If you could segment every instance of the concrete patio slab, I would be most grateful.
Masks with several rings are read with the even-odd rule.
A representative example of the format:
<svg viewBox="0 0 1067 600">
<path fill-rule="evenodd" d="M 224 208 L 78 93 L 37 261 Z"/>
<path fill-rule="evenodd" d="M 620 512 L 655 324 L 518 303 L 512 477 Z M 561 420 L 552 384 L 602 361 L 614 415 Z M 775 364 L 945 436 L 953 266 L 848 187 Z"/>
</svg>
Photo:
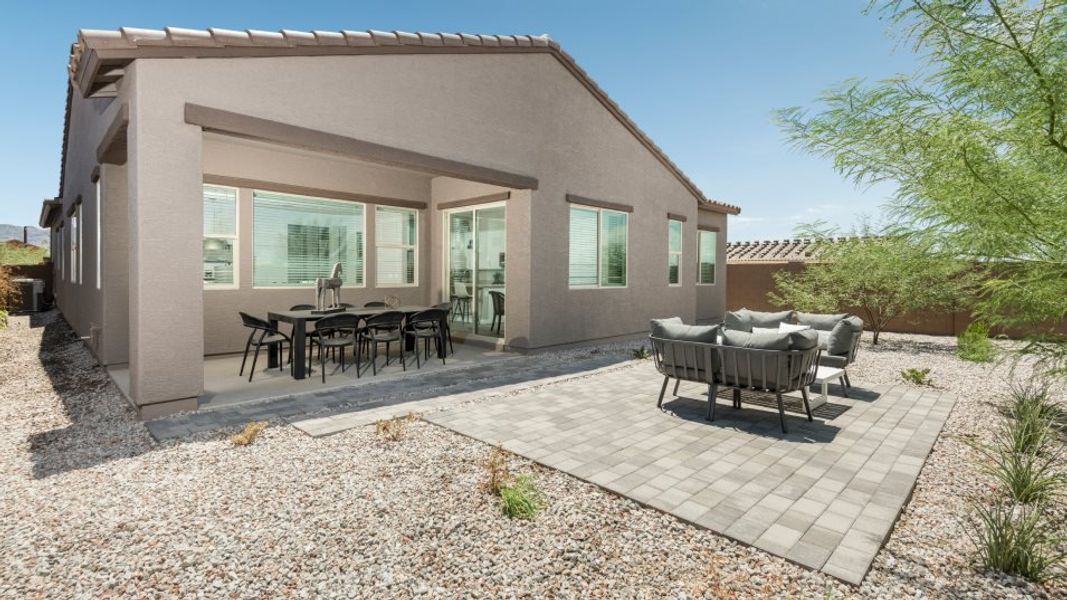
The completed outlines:
<svg viewBox="0 0 1067 600">
<path fill-rule="evenodd" d="M 854 584 L 860 583 L 911 493 L 915 480 L 955 401 L 935 389 L 900 386 L 874 390 L 850 389 L 851 400 L 833 394 L 829 402 L 816 410 L 814 422 L 807 422 L 797 398 L 787 401 L 788 435 L 780 432 L 774 398 L 746 393 L 742 410 L 732 409 L 728 390 L 721 393 L 716 422 L 705 422 L 706 386 L 683 384 L 678 398 L 665 402 L 662 412 L 654 406 L 662 379 L 649 363 L 426 415 L 428 421 L 511 451 L 677 517 Z"/>
</svg>

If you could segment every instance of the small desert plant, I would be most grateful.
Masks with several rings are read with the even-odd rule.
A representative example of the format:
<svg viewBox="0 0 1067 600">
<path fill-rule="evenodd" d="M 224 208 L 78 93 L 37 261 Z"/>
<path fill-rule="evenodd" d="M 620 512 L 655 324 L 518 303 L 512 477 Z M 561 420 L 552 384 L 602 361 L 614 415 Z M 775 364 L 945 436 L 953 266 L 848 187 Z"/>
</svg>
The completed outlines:
<svg viewBox="0 0 1067 600">
<path fill-rule="evenodd" d="M 909 368 L 901 371 L 901 377 L 906 381 L 916 385 L 925 386 L 932 386 L 933 382 L 929 375 L 931 370 L 928 368 L 917 369 L 913 368 Z"/>
<path fill-rule="evenodd" d="M 523 475 L 515 478 L 513 482 L 500 488 L 501 509 L 508 518 L 531 519 L 543 508 L 543 494 L 529 475 Z"/>
<path fill-rule="evenodd" d="M 249 422 L 241 432 L 232 436 L 230 441 L 236 446 L 245 446 L 250 445 L 255 441 L 258 436 L 267 426 L 267 422 L 257 422 Z"/>
<path fill-rule="evenodd" d="M 989 330 L 987 326 L 975 320 L 957 338 L 958 349 L 957 353 L 960 358 L 967 361 L 984 363 L 993 361 L 996 357 L 996 348 L 989 336 Z"/>
<path fill-rule="evenodd" d="M 1010 439 L 1003 439 L 982 451 L 990 461 L 986 469 L 997 481 L 1010 498 L 1021 504 L 1028 504 L 1050 500 L 1061 493 L 1065 479 L 1063 475 L 1055 471 L 1062 456 L 1061 451 L 1043 452 L 1011 452 Z M 1011 432 L 1004 432 L 1001 436 L 1008 436 Z"/>
<path fill-rule="evenodd" d="M 376 433 L 389 441 L 400 441 L 404 436 L 407 425 L 419 419 L 419 417 L 413 413 L 408 413 L 407 415 L 395 417 L 391 419 L 378 420 L 376 423 Z"/>
<path fill-rule="evenodd" d="M 989 505 L 976 505 L 969 535 L 978 549 L 979 559 L 986 568 L 1021 576 L 1036 582 L 1042 582 L 1063 575 L 1057 571 L 1057 566 L 1067 555 L 1057 549 L 1061 541 L 1047 522 L 1043 506 L 1018 507 L 1007 501 L 998 500 Z"/>
<path fill-rule="evenodd" d="M 485 476 L 481 484 L 482 490 L 493 495 L 499 495 L 502 488 L 509 484 L 512 478 L 508 465 L 508 452 L 500 447 L 494 447 L 484 465 Z"/>
<path fill-rule="evenodd" d="M 8 325 L 8 312 L 5 310 L 0 310 L 0 330 L 6 329 Z"/>
<path fill-rule="evenodd" d="M 650 358 L 651 354 L 647 348 L 643 345 L 639 347 L 632 349 L 631 352 L 633 358 L 639 360 L 644 360 Z"/>
</svg>

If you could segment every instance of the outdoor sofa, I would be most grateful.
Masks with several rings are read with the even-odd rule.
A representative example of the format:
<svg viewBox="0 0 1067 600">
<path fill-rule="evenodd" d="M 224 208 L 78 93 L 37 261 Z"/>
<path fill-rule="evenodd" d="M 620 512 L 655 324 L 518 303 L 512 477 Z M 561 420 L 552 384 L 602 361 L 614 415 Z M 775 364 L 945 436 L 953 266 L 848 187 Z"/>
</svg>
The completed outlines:
<svg viewBox="0 0 1067 600">
<path fill-rule="evenodd" d="M 724 329 L 719 325 L 685 325 L 680 318 L 651 320 L 650 342 L 656 368 L 664 377 L 657 406 L 661 407 L 670 378 L 708 384 L 707 420 L 714 421 L 719 386 L 733 388 L 733 408 L 741 408 L 741 389 L 776 394 L 782 433 L 787 433 L 782 395 L 797 390 L 801 391 L 808 420 L 813 420 L 806 387 L 814 381 L 821 351 L 816 333 L 812 331 L 774 332 L 749 332 Z"/>
<path fill-rule="evenodd" d="M 855 361 L 864 323 L 859 317 L 845 313 L 833 314 L 808 313 L 790 310 L 775 312 L 755 311 L 743 308 L 737 311 L 727 312 L 722 325 L 727 330 L 763 333 L 770 331 L 794 331 L 803 328 L 811 329 L 816 333 L 822 353 L 819 360 L 819 365 L 844 370 L 843 379 L 845 386 L 851 387 L 846 368 Z"/>
</svg>

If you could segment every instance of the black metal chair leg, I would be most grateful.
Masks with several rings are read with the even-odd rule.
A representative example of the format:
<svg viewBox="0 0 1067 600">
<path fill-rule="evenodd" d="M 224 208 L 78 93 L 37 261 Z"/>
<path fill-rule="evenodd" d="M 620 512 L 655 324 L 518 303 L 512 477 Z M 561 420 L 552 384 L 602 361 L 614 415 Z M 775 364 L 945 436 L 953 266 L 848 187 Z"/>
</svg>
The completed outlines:
<svg viewBox="0 0 1067 600">
<path fill-rule="evenodd" d="M 435 342 L 435 346 L 439 356 L 441 357 L 442 363 L 443 365 L 446 364 L 446 354 L 444 346 L 444 342 L 441 336 L 435 336 L 434 340 Z"/>
<path fill-rule="evenodd" d="M 258 355 L 262 346 L 257 344 L 250 371 L 248 381 L 251 382 L 254 374 L 255 370 L 256 363 L 258 359 Z"/>
<path fill-rule="evenodd" d="M 741 391 L 739 388 L 735 388 L 732 390 L 733 408 L 737 409 L 741 409 Z"/>
<path fill-rule="evenodd" d="M 847 371 L 843 371 L 844 388 L 845 387 L 852 387 L 850 381 Z"/>
<path fill-rule="evenodd" d="M 402 339 L 398 343 L 401 363 L 403 371 L 406 371 L 405 345 Z M 417 345 L 415 351 L 417 355 Z"/>
<path fill-rule="evenodd" d="M 681 379 L 676 379 L 673 394 L 676 398 L 678 395 L 679 387 Z"/>
<path fill-rule="evenodd" d="M 243 376 L 243 372 L 252 340 L 254 336 L 255 332 L 253 331 L 249 336 L 248 340 L 247 340 L 241 367 L 239 372 L 239 376 Z"/>
<path fill-rule="evenodd" d="M 784 411 L 784 404 L 781 392 L 776 394 L 781 427 L 783 433 L 788 433 L 785 422 Z"/>
<path fill-rule="evenodd" d="M 813 419 L 812 412 L 810 407 L 808 391 L 806 387 L 801 387 L 801 391 L 804 405 L 807 416 L 808 421 L 812 423 Z"/>
<path fill-rule="evenodd" d="M 421 369 L 421 354 L 418 347 L 418 337 L 415 340 L 415 349 L 414 353 L 416 358 L 417 369 Z M 403 344 L 401 344 L 401 348 L 403 351 Z"/>
<path fill-rule="evenodd" d="M 669 382 L 669 376 L 665 376 L 664 379 L 659 396 L 657 404 L 657 407 L 660 408 L 662 407 L 663 400 L 667 386 Z"/>
<path fill-rule="evenodd" d="M 373 341 L 370 343 L 371 347 L 371 352 L 372 374 L 376 377 L 376 363 L 378 343 L 377 341 Z"/>
</svg>

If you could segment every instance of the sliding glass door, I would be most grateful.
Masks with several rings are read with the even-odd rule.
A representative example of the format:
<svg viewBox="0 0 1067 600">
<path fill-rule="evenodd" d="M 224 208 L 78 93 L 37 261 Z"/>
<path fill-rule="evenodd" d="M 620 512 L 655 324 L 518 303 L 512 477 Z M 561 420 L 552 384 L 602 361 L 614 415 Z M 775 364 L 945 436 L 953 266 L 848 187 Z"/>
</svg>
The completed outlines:
<svg viewBox="0 0 1067 600">
<path fill-rule="evenodd" d="M 446 292 L 453 306 L 453 329 L 490 337 L 503 337 L 505 324 L 506 244 L 506 208 L 502 203 L 453 210 L 446 213 L 446 239 L 449 246 L 446 255 Z"/>
</svg>

